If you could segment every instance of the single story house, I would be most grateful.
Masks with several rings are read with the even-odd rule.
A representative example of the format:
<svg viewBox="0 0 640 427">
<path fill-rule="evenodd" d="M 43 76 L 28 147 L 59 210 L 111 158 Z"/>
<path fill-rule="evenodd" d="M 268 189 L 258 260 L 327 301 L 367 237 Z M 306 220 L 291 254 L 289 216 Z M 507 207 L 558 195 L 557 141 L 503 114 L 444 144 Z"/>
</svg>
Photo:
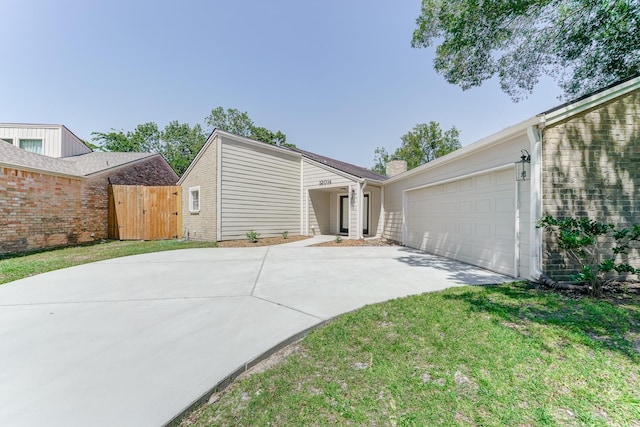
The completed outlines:
<svg viewBox="0 0 640 427">
<path fill-rule="evenodd" d="M 406 246 L 445 256 L 515 277 L 537 280 L 543 272 L 561 279 L 568 262 L 545 231 L 536 228 L 536 221 L 546 213 L 558 216 L 584 216 L 625 226 L 640 221 L 640 77 L 635 77 L 547 111 L 415 169 L 388 177 L 375 174 L 369 170 L 301 150 L 276 147 L 218 130 L 214 131 L 179 182 L 182 187 L 184 237 L 213 240 L 243 239 L 247 231 L 254 230 L 265 236 L 275 236 L 285 231 L 299 235 L 338 234 L 354 239 L 370 236 L 380 236 L 400 242 Z M 640 253 L 632 252 L 629 262 L 640 263 Z"/>
<path fill-rule="evenodd" d="M 92 241 L 108 237 L 108 185 L 174 185 L 178 178 L 164 158 L 158 154 L 138 153 L 94 152 L 63 125 L 0 124 L 0 254 L 20 252 Z"/>
</svg>

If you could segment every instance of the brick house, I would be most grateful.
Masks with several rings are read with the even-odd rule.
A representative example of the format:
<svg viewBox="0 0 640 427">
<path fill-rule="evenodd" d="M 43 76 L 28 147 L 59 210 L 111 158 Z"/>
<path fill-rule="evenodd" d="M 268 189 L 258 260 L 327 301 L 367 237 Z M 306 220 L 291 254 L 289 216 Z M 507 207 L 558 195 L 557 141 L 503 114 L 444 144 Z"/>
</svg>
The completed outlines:
<svg viewBox="0 0 640 427">
<path fill-rule="evenodd" d="M 86 242 L 107 237 L 108 223 L 108 185 L 174 185 L 178 177 L 160 154 L 93 152 L 63 126 L 47 125 L 0 125 L 0 254 L 26 251 Z"/>
</svg>

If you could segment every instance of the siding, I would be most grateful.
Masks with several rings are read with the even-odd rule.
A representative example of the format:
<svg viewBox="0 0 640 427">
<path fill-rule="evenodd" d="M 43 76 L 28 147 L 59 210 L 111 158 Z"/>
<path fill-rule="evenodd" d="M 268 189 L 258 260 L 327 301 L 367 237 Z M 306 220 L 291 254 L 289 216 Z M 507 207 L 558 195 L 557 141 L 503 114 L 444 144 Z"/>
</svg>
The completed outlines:
<svg viewBox="0 0 640 427">
<path fill-rule="evenodd" d="M 61 157 L 61 128 L 27 127 L 22 128 L 12 127 L 0 127 L 0 138 L 12 138 L 14 146 L 19 147 L 19 139 L 41 139 L 43 142 L 43 151 L 41 154 L 51 157 Z"/>
<path fill-rule="evenodd" d="M 61 129 L 61 157 L 68 157 L 91 152 L 91 149 L 84 144 L 81 140 L 65 127 L 63 126 Z"/>
<path fill-rule="evenodd" d="M 319 228 L 323 234 L 338 234 L 338 217 L 339 213 L 338 196 L 348 194 L 351 186 L 355 184 L 353 180 L 336 173 L 327 166 L 325 167 L 304 157 L 303 162 L 303 180 L 305 189 L 311 189 L 310 194 L 312 197 L 311 204 L 308 209 L 309 215 L 308 223 L 309 227 L 308 233 L 313 233 L 312 227 L 315 226 Z M 303 215 L 307 214 L 307 201 L 305 196 L 303 199 Z M 321 192 L 330 191 L 326 199 L 321 196 L 316 197 L 315 194 Z M 356 212 L 352 210 L 350 219 L 355 225 L 356 217 Z M 340 190 L 343 186 L 346 190 Z"/>
<path fill-rule="evenodd" d="M 217 137 L 203 148 L 204 151 L 181 184 L 182 190 L 182 212 L 183 238 L 212 241 L 217 241 L 217 194 L 218 190 L 217 181 L 217 153 L 219 141 Z M 189 187 L 200 186 L 200 212 L 189 212 Z"/>
<path fill-rule="evenodd" d="M 587 217 L 592 219 L 627 227 L 640 222 L 640 116 L 640 89 L 545 129 L 543 135 L 542 191 L 543 195 L 542 206 L 543 213 L 561 217 L 570 216 Z M 558 250 L 554 237 L 543 231 L 544 237 L 543 270 L 555 280 L 567 280 L 578 268 Z M 626 261 L 640 269 L 640 250 L 634 249 Z"/>
<path fill-rule="evenodd" d="M 249 144 L 233 140 L 222 136 L 221 161 L 222 169 L 221 174 L 222 178 L 220 191 L 221 195 L 221 240 L 245 239 L 248 231 L 255 230 L 263 237 L 279 236 L 284 231 L 288 231 L 290 235 L 298 235 L 300 228 L 300 158 L 298 154 L 277 151 L 266 147 L 260 147 L 260 143 Z"/>
</svg>

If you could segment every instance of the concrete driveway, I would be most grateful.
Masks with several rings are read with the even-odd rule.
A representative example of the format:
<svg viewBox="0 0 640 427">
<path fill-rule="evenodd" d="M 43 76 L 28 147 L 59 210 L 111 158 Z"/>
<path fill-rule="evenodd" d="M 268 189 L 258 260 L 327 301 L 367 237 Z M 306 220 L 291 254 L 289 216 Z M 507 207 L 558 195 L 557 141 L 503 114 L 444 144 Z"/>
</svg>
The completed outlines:
<svg viewBox="0 0 640 427">
<path fill-rule="evenodd" d="M 162 426 L 230 375 L 283 341 L 330 318 L 366 305 L 394 298 L 468 284 L 504 283 L 508 278 L 464 264 L 399 247 L 306 248 L 281 246 L 231 249 L 193 249 L 133 256 L 74 267 L 25 279 L 0 286 L 0 426 Z"/>
</svg>

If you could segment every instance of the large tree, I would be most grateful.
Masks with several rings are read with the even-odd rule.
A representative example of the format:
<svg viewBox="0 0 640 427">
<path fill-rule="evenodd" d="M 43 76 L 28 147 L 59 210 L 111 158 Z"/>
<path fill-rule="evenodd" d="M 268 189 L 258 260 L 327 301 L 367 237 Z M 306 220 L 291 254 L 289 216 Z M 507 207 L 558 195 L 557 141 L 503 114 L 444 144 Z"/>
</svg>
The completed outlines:
<svg viewBox="0 0 640 427">
<path fill-rule="evenodd" d="M 422 0 L 422 9 L 412 41 L 412 47 L 426 47 L 436 44 L 435 69 L 450 82 L 466 89 L 476 86 L 497 75 L 503 90 L 516 101 L 530 93 L 544 74 L 556 79 L 568 98 L 579 96 L 640 72 L 640 0 L 506 0 L 483 1 L 473 0 Z"/>
<path fill-rule="evenodd" d="M 155 122 L 150 122 L 139 125 L 132 131 L 117 131 L 113 129 L 109 133 L 93 132 L 93 139 L 101 149 L 108 151 L 135 152 L 146 152 L 162 154 L 177 174 L 181 176 L 206 140 L 206 135 L 200 125 L 196 125 L 192 128 L 186 123 L 182 124 L 176 121 L 172 121 L 161 131 Z"/>
<path fill-rule="evenodd" d="M 256 126 L 246 112 L 242 112 L 236 109 L 231 108 L 225 109 L 220 106 L 213 109 L 210 114 L 204 121 L 210 128 L 217 128 L 237 135 L 246 137 L 273 145 L 288 147 L 295 147 L 295 145 L 286 142 L 286 135 L 279 130 L 275 132 L 263 127 Z"/>
<path fill-rule="evenodd" d="M 459 133 L 458 129 L 454 126 L 448 130 L 443 131 L 437 122 L 431 121 L 427 123 L 418 124 L 410 131 L 401 137 L 402 142 L 400 147 L 397 148 L 393 154 L 389 154 L 384 147 L 380 147 L 376 148 L 374 157 L 375 165 L 372 170 L 384 174 L 386 169 L 386 163 L 393 159 L 404 160 L 407 162 L 407 169 L 409 170 L 456 150 L 460 148 Z"/>
</svg>

